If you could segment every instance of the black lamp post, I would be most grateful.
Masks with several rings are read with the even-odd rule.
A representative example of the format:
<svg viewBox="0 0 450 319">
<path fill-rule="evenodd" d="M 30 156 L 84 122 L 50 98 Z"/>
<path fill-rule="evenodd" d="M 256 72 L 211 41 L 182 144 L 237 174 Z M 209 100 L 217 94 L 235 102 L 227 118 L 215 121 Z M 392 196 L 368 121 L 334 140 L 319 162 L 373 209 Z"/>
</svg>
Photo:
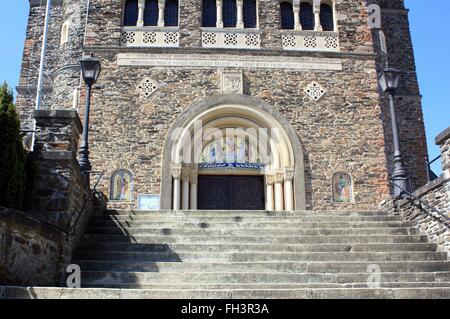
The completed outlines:
<svg viewBox="0 0 450 319">
<path fill-rule="evenodd" d="M 89 174 L 92 168 L 89 159 L 89 146 L 88 142 L 89 126 L 90 101 L 91 95 L 91 90 L 98 78 L 101 70 L 100 62 L 91 52 L 91 55 L 83 57 L 80 61 L 82 74 L 83 79 L 86 85 L 86 101 L 84 118 L 83 135 L 83 139 L 80 147 L 79 156 L 79 162 L 81 170 L 84 175 L 85 181 L 85 186 L 88 187 L 90 183 L 90 179 Z"/>
<path fill-rule="evenodd" d="M 379 77 L 379 81 L 380 87 L 383 92 L 388 94 L 390 103 L 390 109 L 392 125 L 392 129 L 394 149 L 394 169 L 392 174 L 392 178 L 394 185 L 394 195 L 396 198 L 401 197 L 404 190 L 409 191 L 408 178 L 405 167 L 404 169 L 402 156 L 400 148 L 397 117 L 394 98 L 399 82 L 401 71 L 388 67 L 382 71 Z"/>
</svg>

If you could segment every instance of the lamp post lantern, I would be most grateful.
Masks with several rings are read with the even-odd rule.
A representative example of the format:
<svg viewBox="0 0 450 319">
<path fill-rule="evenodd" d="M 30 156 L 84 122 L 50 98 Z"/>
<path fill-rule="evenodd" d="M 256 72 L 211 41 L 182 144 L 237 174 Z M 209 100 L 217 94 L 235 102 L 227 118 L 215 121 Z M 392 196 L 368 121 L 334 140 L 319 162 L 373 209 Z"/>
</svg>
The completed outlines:
<svg viewBox="0 0 450 319">
<path fill-rule="evenodd" d="M 83 57 L 80 61 L 82 76 L 84 81 L 86 85 L 86 99 L 84 119 L 83 132 L 83 137 L 79 153 L 79 162 L 81 170 L 84 175 L 85 180 L 84 181 L 85 186 L 88 187 L 90 182 L 89 174 L 92 168 L 89 159 L 89 146 L 88 141 L 89 129 L 89 125 L 90 103 L 92 86 L 95 84 L 99 76 L 101 69 L 100 62 L 91 52 L 90 56 Z"/>
<path fill-rule="evenodd" d="M 400 148 L 399 133 L 397 117 L 395 106 L 395 101 L 394 97 L 398 87 L 401 71 L 388 67 L 382 71 L 379 77 L 379 82 L 381 90 L 389 96 L 391 118 L 394 150 L 394 168 L 392 174 L 392 178 L 394 185 L 394 197 L 398 198 L 402 196 L 404 190 L 409 191 L 408 178 L 406 170 L 403 164 L 403 160 Z"/>
</svg>

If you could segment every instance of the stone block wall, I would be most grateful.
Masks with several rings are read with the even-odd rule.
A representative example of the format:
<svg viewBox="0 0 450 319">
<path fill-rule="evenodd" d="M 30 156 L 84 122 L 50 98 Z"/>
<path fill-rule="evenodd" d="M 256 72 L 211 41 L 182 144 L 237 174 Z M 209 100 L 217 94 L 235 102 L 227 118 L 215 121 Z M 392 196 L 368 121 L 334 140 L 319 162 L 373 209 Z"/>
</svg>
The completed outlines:
<svg viewBox="0 0 450 319">
<path fill-rule="evenodd" d="M 440 177 L 417 190 L 413 195 L 420 200 L 401 200 L 397 201 L 391 200 L 387 201 L 382 204 L 382 209 L 391 214 L 400 214 L 405 221 L 415 221 L 422 233 L 428 236 L 431 241 L 437 243 L 443 251 L 450 252 L 450 167 L 448 166 L 450 138 L 450 127 L 437 136 L 436 143 L 441 149 L 443 172 Z"/>
<path fill-rule="evenodd" d="M 26 213 L 2 209 L 0 213 L 0 284 L 41 285 L 59 285 L 64 282 L 66 266 L 70 263 L 73 252 L 83 232 L 91 213 L 93 201 L 87 201 L 90 191 L 83 186 L 83 178 L 76 158 L 81 124 L 77 112 L 73 110 L 43 110 L 35 112 L 36 128 L 35 148 L 33 154 L 37 168 L 37 181 L 31 204 L 32 209 Z M 78 223 L 74 223 L 79 216 Z"/>
</svg>

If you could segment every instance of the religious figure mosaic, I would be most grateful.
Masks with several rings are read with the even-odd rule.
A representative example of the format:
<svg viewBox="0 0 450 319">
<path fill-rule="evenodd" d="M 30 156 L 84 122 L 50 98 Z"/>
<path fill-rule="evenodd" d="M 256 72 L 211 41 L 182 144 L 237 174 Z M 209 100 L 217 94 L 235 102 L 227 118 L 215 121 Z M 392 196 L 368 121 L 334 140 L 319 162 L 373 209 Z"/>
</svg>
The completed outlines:
<svg viewBox="0 0 450 319">
<path fill-rule="evenodd" d="M 334 202 L 346 203 L 350 203 L 353 201 L 352 184 L 352 180 L 350 175 L 346 173 L 336 173 L 333 177 L 333 198 Z"/>
<path fill-rule="evenodd" d="M 126 170 L 119 170 L 113 174 L 111 180 L 111 193 L 110 200 L 121 201 L 130 201 L 132 198 L 132 176 L 130 172 Z"/>
<path fill-rule="evenodd" d="M 217 140 L 213 141 L 205 146 L 203 150 L 202 157 L 202 163 L 258 163 L 262 162 L 257 157 L 257 153 L 254 146 L 247 139 L 243 138 L 230 137 L 226 137 L 221 140 Z"/>
</svg>

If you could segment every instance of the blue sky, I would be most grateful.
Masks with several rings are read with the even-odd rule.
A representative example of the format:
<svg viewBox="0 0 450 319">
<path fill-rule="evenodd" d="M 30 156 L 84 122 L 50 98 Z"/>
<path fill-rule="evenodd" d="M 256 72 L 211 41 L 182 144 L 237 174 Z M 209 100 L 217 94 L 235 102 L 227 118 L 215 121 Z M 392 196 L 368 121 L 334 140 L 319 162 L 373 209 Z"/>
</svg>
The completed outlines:
<svg viewBox="0 0 450 319">
<path fill-rule="evenodd" d="M 410 21 L 419 81 L 423 100 L 423 106 L 430 159 L 439 155 L 439 149 L 434 144 L 434 137 L 450 125 L 450 61 L 449 57 L 450 47 L 449 35 L 450 25 L 450 0 L 405 0 L 406 5 L 410 10 Z M 28 11 L 28 0 L 15 0 L 13 5 L 10 1 L 10 10 L 0 10 L 0 31 L 2 42 L 2 47 L 0 51 L 0 82 L 6 80 L 12 87 L 17 85 L 26 28 Z M 436 172 L 440 172 L 440 162 L 432 166 Z M 0 0 L 3 4 L 9 0 Z"/>
</svg>

